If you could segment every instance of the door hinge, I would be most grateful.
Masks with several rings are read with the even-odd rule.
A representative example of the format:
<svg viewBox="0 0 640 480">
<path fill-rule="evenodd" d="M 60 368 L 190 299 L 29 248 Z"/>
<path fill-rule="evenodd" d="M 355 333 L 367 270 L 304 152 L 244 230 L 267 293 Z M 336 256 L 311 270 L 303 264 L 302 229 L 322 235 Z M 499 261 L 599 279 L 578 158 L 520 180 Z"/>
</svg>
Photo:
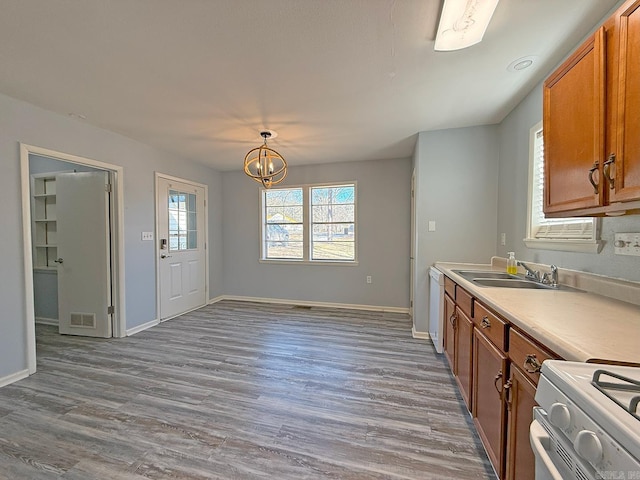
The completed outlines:
<svg viewBox="0 0 640 480">
<path fill-rule="evenodd" d="M 108 184 L 105 184 L 105 190 L 106 192 L 111 193 L 112 191 L 112 185 L 110 183 L 106 183 Z"/>
<path fill-rule="evenodd" d="M 107 309 L 107 314 L 113 314 L 115 313 L 115 309 L 114 306 L 109 306 Z"/>
</svg>

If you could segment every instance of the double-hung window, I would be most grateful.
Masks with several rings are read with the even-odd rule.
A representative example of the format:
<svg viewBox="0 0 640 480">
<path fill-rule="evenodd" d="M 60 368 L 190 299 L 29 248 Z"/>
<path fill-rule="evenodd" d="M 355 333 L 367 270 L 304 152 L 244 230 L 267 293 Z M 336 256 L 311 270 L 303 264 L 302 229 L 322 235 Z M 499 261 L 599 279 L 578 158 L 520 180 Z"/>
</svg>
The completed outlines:
<svg viewBox="0 0 640 480">
<path fill-rule="evenodd" d="M 356 183 L 314 185 L 286 188 L 262 189 L 261 208 L 262 226 L 261 259 L 267 261 L 294 261 L 314 263 L 334 262 L 352 264 L 356 263 Z"/>
<path fill-rule="evenodd" d="M 599 233 L 597 218 L 546 218 L 543 211 L 544 189 L 544 145 L 542 121 L 530 130 L 530 158 L 528 216 L 527 235 L 525 243 L 529 248 L 597 253 L 600 247 L 597 237 Z"/>
</svg>

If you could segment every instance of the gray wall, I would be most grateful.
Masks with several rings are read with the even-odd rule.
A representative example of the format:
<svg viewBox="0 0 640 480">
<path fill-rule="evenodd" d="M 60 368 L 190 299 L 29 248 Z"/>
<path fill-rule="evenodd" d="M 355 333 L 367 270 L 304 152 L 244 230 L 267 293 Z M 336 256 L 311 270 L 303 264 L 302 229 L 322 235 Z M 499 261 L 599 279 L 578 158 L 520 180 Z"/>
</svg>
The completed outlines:
<svg viewBox="0 0 640 480">
<path fill-rule="evenodd" d="M 390 307 L 408 307 L 409 293 L 410 199 L 411 163 L 408 159 L 291 167 L 286 182 L 287 186 L 332 182 L 357 181 L 358 266 L 298 265 L 268 264 L 259 262 L 260 216 L 259 202 L 260 186 L 246 177 L 243 172 L 224 172 L 223 177 L 224 207 L 224 270 L 225 294 L 238 296 Z M 372 284 L 366 284 L 366 275 L 372 275 Z"/>
<path fill-rule="evenodd" d="M 419 332 L 428 332 L 428 298 L 429 266 L 438 261 L 488 263 L 491 256 L 495 254 L 497 217 L 498 145 L 497 126 L 480 126 L 420 133 L 414 159 L 414 167 L 416 174 L 416 276 L 414 300 L 414 329 Z M 428 232 L 428 221 L 436 221 L 436 231 Z"/>
<path fill-rule="evenodd" d="M 120 135 L 97 128 L 63 115 L 58 115 L 0 94 L 0 158 L 3 174 L 0 178 L 1 203 L 12 208 L 4 208 L 0 214 L 0 242 L 6 250 L 2 266 L 2 287 L 0 291 L 0 303 L 3 307 L 0 316 L 0 378 L 27 369 L 26 352 L 25 303 L 21 206 L 19 142 L 122 166 L 124 167 L 124 197 L 126 308 L 128 328 L 156 319 L 155 259 L 153 242 L 141 242 L 140 231 L 153 231 L 155 222 L 154 171 L 191 179 L 209 185 L 210 275 L 210 298 L 222 294 L 222 240 L 221 175 L 216 171 L 199 164 L 156 150 Z"/>
<path fill-rule="evenodd" d="M 511 112 L 498 128 L 499 132 L 500 146 L 498 221 L 498 239 L 496 246 L 499 256 L 506 256 L 506 251 L 516 251 L 516 258 L 544 264 L 555 264 L 561 267 L 594 273 L 636 281 L 640 281 L 640 257 L 613 255 L 613 235 L 617 232 L 640 232 L 640 215 L 603 218 L 601 238 L 605 243 L 600 254 L 590 254 L 541 250 L 527 248 L 523 241 L 526 235 L 529 155 L 529 130 L 542 119 L 542 84 L 540 84 Z M 507 246 L 499 246 L 499 235 L 502 231 L 507 234 Z"/>
</svg>

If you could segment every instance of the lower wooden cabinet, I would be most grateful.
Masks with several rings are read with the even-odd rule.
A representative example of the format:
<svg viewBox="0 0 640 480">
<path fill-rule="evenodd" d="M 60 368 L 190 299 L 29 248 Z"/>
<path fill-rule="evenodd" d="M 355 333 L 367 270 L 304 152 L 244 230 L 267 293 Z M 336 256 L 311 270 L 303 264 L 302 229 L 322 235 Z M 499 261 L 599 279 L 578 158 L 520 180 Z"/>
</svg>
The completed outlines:
<svg viewBox="0 0 640 480">
<path fill-rule="evenodd" d="M 449 363 L 451 369 L 454 375 L 458 374 L 455 362 L 455 343 L 456 335 L 455 335 L 457 323 L 455 303 L 449 295 L 445 293 L 444 318 L 444 353 Z"/>
<path fill-rule="evenodd" d="M 500 480 L 534 480 L 535 472 L 534 456 L 529 443 L 529 427 L 532 422 L 535 392 L 540 373 L 541 364 L 544 360 L 559 357 L 485 305 L 471 294 L 447 278 L 449 284 L 445 296 L 444 354 L 448 360 L 462 396 L 472 415 L 476 428 L 490 460 Z"/>
<path fill-rule="evenodd" d="M 519 368 L 512 364 L 509 382 L 505 386 L 505 393 L 508 409 L 508 432 L 506 458 L 506 480 L 535 480 L 535 458 L 529 442 L 529 427 L 533 419 L 533 408 L 536 404 L 534 399 L 536 387 Z"/>
<path fill-rule="evenodd" d="M 456 307 L 457 322 L 455 356 L 455 363 L 457 368 L 456 377 L 460 390 L 462 396 L 468 409 L 471 411 L 472 391 L 472 358 L 473 336 L 473 321 L 458 307 Z"/>
<path fill-rule="evenodd" d="M 504 453 L 506 421 L 506 406 L 503 395 L 503 386 L 506 382 L 508 365 L 506 354 L 495 346 L 478 328 L 473 331 L 473 370 L 472 413 L 477 430 L 489 457 L 499 478 L 504 478 Z"/>
</svg>

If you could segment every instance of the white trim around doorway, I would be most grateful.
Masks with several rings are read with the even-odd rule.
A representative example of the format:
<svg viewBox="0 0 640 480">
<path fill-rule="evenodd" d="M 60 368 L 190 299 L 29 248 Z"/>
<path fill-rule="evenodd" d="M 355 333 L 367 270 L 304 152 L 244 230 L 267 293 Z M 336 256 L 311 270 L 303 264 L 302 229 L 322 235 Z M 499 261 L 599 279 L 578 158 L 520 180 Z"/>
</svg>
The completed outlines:
<svg viewBox="0 0 640 480">
<path fill-rule="evenodd" d="M 23 234 L 25 296 L 26 300 L 25 313 L 27 339 L 27 363 L 29 375 L 36 372 L 36 350 L 32 243 L 29 157 L 32 154 L 92 167 L 112 172 L 113 186 L 113 200 L 114 208 L 112 220 L 112 236 L 113 250 L 112 254 L 113 290 L 114 313 L 113 337 L 126 337 L 126 331 L 124 257 L 124 226 L 123 167 L 27 144 L 20 143 Z"/>
</svg>

